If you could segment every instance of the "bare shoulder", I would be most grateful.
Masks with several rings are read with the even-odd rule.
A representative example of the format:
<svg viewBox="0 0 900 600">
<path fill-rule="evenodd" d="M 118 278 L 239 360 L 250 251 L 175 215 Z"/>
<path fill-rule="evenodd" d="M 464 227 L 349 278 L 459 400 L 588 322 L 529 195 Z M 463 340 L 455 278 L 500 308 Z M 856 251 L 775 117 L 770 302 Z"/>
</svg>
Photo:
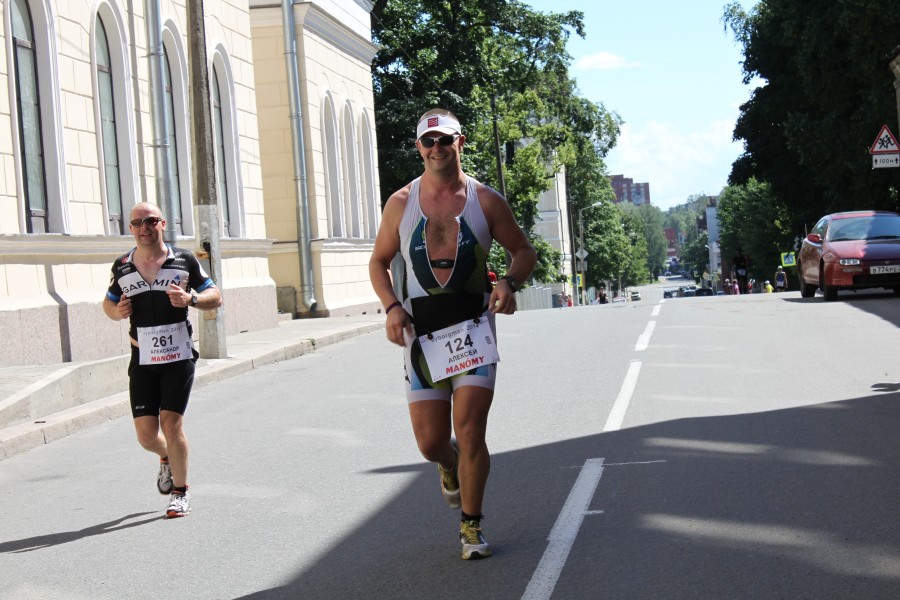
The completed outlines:
<svg viewBox="0 0 900 600">
<path fill-rule="evenodd" d="M 479 203 L 488 220 L 501 219 L 512 214 L 511 209 L 505 197 L 496 190 L 478 181 L 476 190 Z"/>
</svg>

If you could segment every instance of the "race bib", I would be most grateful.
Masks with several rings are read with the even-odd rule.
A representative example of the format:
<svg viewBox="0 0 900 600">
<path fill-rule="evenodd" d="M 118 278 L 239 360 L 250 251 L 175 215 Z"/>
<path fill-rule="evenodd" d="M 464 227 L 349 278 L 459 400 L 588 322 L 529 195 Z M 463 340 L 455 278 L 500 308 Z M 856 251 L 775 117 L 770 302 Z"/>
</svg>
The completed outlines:
<svg viewBox="0 0 900 600">
<path fill-rule="evenodd" d="M 436 382 L 477 367 L 500 362 L 494 334 L 487 318 L 477 320 L 470 320 L 433 332 L 429 335 L 422 335 L 418 339 L 431 375 L 432 381 Z"/>
<path fill-rule="evenodd" d="M 192 341 L 185 322 L 171 324 L 152 327 L 137 327 L 140 364 L 145 365 L 169 363 L 193 358 L 192 352 L 193 348 Z"/>
</svg>

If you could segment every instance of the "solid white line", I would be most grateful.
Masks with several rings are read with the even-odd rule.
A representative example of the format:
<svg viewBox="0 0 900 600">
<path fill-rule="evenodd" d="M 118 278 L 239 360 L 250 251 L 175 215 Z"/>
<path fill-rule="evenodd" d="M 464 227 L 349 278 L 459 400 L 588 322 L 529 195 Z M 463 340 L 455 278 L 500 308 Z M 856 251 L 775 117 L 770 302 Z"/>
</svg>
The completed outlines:
<svg viewBox="0 0 900 600">
<path fill-rule="evenodd" d="M 523 600 L 546 600 L 550 598 L 584 518 L 585 514 L 599 514 L 603 511 L 588 511 L 587 508 L 594 494 L 603 471 L 603 458 L 593 458 L 586 460 L 578 477 L 548 538 L 548 545 L 522 597 Z"/>
<path fill-rule="evenodd" d="M 635 347 L 635 351 L 638 352 L 646 350 L 649 345 L 650 339 L 655 327 L 656 321 L 649 321 L 645 330 L 643 334 L 639 338 Z"/>
<path fill-rule="evenodd" d="M 633 360 L 630 364 L 618 396 L 610 413 L 603 429 L 604 432 L 611 431 L 615 431 L 620 429 L 632 395 L 635 389 L 642 362 Z"/>
</svg>

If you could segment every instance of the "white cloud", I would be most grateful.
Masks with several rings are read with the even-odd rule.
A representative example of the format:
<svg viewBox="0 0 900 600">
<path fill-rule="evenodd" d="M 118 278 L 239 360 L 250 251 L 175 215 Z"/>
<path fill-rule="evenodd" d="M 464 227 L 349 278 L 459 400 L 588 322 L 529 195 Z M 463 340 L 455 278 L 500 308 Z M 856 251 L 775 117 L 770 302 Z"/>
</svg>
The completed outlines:
<svg viewBox="0 0 900 600">
<path fill-rule="evenodd" d="M 639 66 L 639 63 L 631 63 L 621 56 L 606 51 L 602 51 L 597 53 L 580 57 L 574 62 L 574 67 L 578 69 L 591 70 L 607 70 Z"/>
<path fill-rule="evenodd" d="M 704 129 L 693 132 L 680 131 L 670 124 L 650 121 L 638 127 L 627 124 L 623 125 L 617 145 L 606 159 L 610 174 L 621 174 L 638 182 L 649 182 L 651 203 L 664 210 L 687 201 L 689 196 L 697 194 L 717 195 L 726 184 L 732 163 L 742 151 L 741 143 L 732 142 L 733 121 L 710 122 Z"/>
</svg>

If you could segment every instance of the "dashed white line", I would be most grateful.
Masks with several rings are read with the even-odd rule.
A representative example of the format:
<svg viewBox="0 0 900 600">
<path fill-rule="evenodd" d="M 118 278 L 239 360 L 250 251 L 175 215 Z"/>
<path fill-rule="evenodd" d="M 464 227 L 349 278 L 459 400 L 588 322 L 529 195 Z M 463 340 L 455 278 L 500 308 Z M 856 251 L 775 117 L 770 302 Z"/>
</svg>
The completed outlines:
<svg viewBox="0 0 900 600">
<path fill-rule="evenodd" d="M 603 511 L 591 511 L 587 510 L 603 471 L 603 458 L 592 458 L 585 461 L 584 465 L 548 538 L 548 545 L 522 597 L 523 600 L 546 600 L 550 598 L 584 518 L 588 514 L 601 514 Z"/>
<path fill-rule="evenodd" d="M 632 361 L 630 364 L 621 388 L 603 429 L 604 432 L 620 430 L 627 409 L 636 386 L 637 380 L 642 364 L 640 361 Z"/>
<path fill-rule="evenodd" d="M 651 320 L 648 323 L 643 334 L 639 338 L 635 347 L 635 351 L 638 352 L 646 350 L 649 345 L 650 339 L 654 330 L 656 322 Z"/>
</svg>

